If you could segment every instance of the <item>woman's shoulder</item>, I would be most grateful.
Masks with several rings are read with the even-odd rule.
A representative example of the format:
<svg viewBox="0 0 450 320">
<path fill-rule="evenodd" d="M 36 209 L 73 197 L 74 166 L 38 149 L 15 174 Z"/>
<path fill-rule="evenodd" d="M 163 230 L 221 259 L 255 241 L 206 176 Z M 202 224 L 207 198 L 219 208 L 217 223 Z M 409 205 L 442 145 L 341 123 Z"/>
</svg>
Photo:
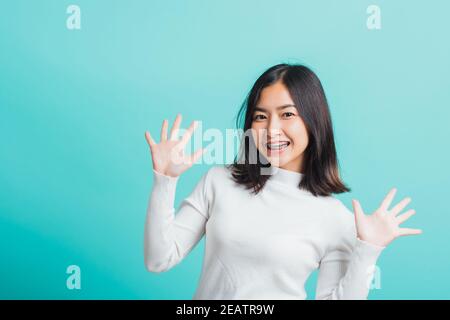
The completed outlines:
<svg viewBox="0 0 450 320">
<path fill-rule="evenodd" d="M 331 214 L 331 218 L 337 227 L 350 227 L 354 222 L 354 216 L 352 211 L 345 205 L 343 201 L 333 196 L 329 196 L 327 199 L 327 203 L 329 207 L 329 211 Z"/>
<path fill-rule="evenodd" d="M 225 199 L 230 196 L 233 197 L 235 191 L 235 187 L 234 182 L 232 179 L 231 170 L 225 165 L 216 165 L 209 167 L 203 175 L 201 179 L 206 199 L 212 203 L 217 199 Z"/>
<path fill-rule="evenodd" d="M 223 180 L 231 178 L 231 169 L 226 165 L 215 165 L 207 169 L 206 175 L 210 178 L 209 179 L 212 181 L 219 180 Z"/>
<path fill-rule="evenodd" d="M 220 165 L 215 165 L 204 170 L 200 178 L 187 200 L 191 200 L 197 203 L 208 202 L 212 201 L 218 193 L 225 190 L 224 187 L 226 187 L 226 181 L 229 175 L 231 178 L 231 174 L 228 173 L 228 169 L 224 166 Z"/>
<path fill-rule="evenodd" d="M 323 199 L 326 203 L 325 207 L 322 207 L 324 215 L 322 216 L 325 223 L 324 227 L 327 231 L 327 236 L 330 242 L 329 245 L 334 247 L 334 244 L 341 243 L 343 239 L 352 239 L 355 231 L 354 215 L 353 214 L 344 203 L 343 201 L 339 199 L 334 196 L 328 196 Z"/>
</svg>

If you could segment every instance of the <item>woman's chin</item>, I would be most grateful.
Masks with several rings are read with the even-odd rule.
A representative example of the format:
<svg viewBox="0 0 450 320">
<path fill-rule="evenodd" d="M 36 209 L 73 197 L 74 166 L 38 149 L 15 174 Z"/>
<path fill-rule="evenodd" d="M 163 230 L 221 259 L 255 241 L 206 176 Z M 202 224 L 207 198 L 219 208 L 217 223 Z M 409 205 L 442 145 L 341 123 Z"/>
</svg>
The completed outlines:
<svg viewBox="0 0 450 320">
<path fill-rule="evenodd" d="M 289 162 L 289 152 L 284 152 L 278 153 L 272 152 L 274 153 L 267 153 L 267 149 L 260 153 L 263 155 L 266 160 L 271 166 L 280 167 Z"/>
<path fill-rule="evenodd" d="M 270 156 L 269 161 L 271 165 L 272 166 L 279 167 L 283 166 L 284 162 L 285 163 L 287 162 L 285 161 L 280 157 L 271 157 Z"/>
</svg>

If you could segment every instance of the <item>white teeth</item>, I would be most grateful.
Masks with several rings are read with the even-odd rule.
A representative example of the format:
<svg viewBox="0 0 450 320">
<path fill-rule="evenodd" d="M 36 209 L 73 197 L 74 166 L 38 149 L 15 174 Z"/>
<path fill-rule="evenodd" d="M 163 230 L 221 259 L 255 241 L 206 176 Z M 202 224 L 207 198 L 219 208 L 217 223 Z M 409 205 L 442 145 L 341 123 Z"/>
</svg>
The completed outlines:
<svg viewBox="0 0 450 320">
<path fill-rule="evenodd" d="M 267 144 L 267 146 L 269 149 L 278 150 L 286 147 L 290 144 L 287 142 L 283 143 L 277 144 Z"/>
</svg>

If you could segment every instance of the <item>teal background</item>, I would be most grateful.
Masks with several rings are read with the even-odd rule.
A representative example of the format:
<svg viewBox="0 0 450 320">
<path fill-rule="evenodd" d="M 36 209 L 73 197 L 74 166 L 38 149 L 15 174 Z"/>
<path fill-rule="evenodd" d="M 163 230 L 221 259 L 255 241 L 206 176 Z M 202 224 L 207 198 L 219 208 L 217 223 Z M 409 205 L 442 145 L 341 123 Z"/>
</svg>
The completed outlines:
<svg viewBox="0 0 450 320">
<path fill-rule="evenodd" d="M 353 191 L 339 197 L 351 209 L 351 198 L 358 198 L 366 210 L 372 212 L 392 186 L 398 187 L 397 201 L 406 196 L 413 197 L 410 206 L 418 213 L 401 226 L 424 229 L 423 235 L 398 238 L 387 247 L 378 261 L 381 272 L 381 288 L 370 291 L 369 299 L 450 299 L 450 275 L 448 191 L 450 186 L 448 165 L 449 161 L 450 43 L 448 39 L 450 2 L 446 1 L 289 1 L 137 1 L 78 0 L 74 1 L 2 1 L 0 13 L 0 299 L 191 299 L 200 275 L 204 244 L 204 238 L 181 263 L 166 273 L 152 274 L 145 270 L 142 249 L 145 212 L 152 183 L 151 158 L 143 133 L 148 129 L 158 140 L 162 120 L 166 118 L 172 123 L 178 111 L 184 115 L 182 127 L 186 128 L 192 120 L 203 120 L 203 130 L 234 128 L 234 116 L 255 79 L 269 66 L 282 62 L 304 63 L 315 71 L 323 83 L 331 108 L 342 175 Z M 188 194 L 209 165 L 194 166 L 181 177 L 177 189 L 176 206 Z M 67 290 L 65 269 L 72 263 L 81 267 L 81 290 Z M 381 6 L 382 30 L 368 30 L 366 8 L 372 4 Z M 81 30 L 68 30 L 66 7 L 75 3 L 81 7 Z M 317 272 L 307 282 L 308 299 L 313 299 Z"/>
</svg>

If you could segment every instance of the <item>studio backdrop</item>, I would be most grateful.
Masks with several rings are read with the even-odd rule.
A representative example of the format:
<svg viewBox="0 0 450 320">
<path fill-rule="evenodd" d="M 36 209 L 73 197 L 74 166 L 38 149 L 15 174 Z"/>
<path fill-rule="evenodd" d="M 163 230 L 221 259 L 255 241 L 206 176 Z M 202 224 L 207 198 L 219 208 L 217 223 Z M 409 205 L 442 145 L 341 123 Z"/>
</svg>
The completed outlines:
<svg viewBox="0 0 450 320">
<path fill-rule="evenodd" d="M 404 226 L 422 228 L 422 235 L 401 238 L 384 250 L 377 263 L 376 277 L 370 291 L 369 299 L 450 299 L 450 231 L 449 193 L 450 81 L 449 2 L 444 0 L 423 1 L 351 0 L 345 1 L 175 0 L 129 1 L 83 0 L 65 1 L 43 0 L 2 1 L 0 18 L 0 299 L 191 299 L 199 282 L 205 243 L 204 237 L 181 263 L 166 272 L 152 273 L 145 268 L 143 253 L 143 235 L 147 204 L 153 181 L 152 163 L 144 132 L 148 131 L 159 141 L 161 124 L 165 118 L 172 124 L 178 112 L 183 114 L 182 128 L 186 129 L 193 120 L 200 120 L 192 150 L 213 142 L 220 145 L 179 178 L 175 202 L 178 207 L 209 167 L 232 162 L 234 155 L 227 146 L 237 113 L 256 78 L 270 66 L 283 62 L 303 64 L 312 69 L 322 81 L 331 112 L 341 175 L 353 191 L 335 196 L 351 210 L 351 199 L 358 198 L 368 211 L 374 210 L 390 187 L 398 187 L 397 200 L 410 195 L 416 213 Z M 317 275 L 315 271 L 306 284 L 308 299 L 313 299 Z"/>
</svg>

